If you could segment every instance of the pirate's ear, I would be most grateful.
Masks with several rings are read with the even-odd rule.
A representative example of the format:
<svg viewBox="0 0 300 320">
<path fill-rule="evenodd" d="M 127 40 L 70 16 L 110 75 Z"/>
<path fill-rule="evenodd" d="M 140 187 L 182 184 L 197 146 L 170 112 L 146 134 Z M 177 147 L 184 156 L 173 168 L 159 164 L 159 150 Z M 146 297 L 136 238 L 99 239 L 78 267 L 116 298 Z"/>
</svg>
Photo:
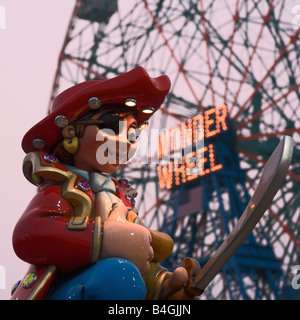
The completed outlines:
<svg viewBox="0 0 300 320">
<path fill-rule="evenodd" d="M 76 133 L 75 135 L 75 127 L 73 125 L 69 125 L 65 127 L 64 127 L 61 132 L 63 137 L 66 138 L 70 139 L 75 137 Z"/>
</svg>

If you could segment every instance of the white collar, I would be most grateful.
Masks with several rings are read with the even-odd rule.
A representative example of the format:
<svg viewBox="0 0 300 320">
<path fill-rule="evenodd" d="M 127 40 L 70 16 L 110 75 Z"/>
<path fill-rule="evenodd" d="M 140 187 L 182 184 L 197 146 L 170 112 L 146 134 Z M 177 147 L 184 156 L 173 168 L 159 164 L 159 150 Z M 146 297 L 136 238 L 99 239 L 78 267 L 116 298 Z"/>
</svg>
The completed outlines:
<svg viewBox="0 0 300 320">
<path fill-rule="evenodd" d="M 116 188 L 114 183 L 111 178 L 103 174 L 96 172 L 90 172 L 83 170 L 80 169 L 76 167 L 68 165 L 63 165 L 73 172 L 88 182 L 93 192 L 93 193 L 97 193 L 103 191 L 114 193 L 116 192 Z"/>
</svg>

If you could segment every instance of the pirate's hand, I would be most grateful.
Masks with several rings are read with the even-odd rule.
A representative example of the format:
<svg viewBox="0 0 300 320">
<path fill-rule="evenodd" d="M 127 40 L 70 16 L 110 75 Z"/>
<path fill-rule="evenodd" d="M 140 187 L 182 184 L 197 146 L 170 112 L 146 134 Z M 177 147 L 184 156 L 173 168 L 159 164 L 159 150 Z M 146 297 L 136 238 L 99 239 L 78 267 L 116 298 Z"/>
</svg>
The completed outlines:
<svg viewBox="0 0 300 320">
<path fill-rule="evenodd" d="M 149 262 L 153 259 L 153 250 L 150 244 L 151 240 L 151 235 L 147 228 L 141 225 L 126 221 L 127 209 L 123 204 L 118 203 L 113 205 L 113 207 L 108 217 L 104 223 L 103 230 L 104 228 L 102 249 L 100 258 L 103 259 L 113 257 L 118 257 L 126 259 L 136 265 L 142 275 L 145 275 L 150 270 L 150 266 Z"/>
<path fill-rule="evenodd" d="M 196 299 L 200 296 L 202 292 L 192 287 L 192 280 L 195 275 L 200 271 L 200 267 L 199 263 L 195 260 L 190 258 L 185 258 L 182 262 L 180 267 L 174 270 L 170 277 L 166 279 L 163 285 L 162 290 L 160 295 L 160 299 L 165 300 L 167 299 L 172 300 L 192 300 Z"/>
</svg>

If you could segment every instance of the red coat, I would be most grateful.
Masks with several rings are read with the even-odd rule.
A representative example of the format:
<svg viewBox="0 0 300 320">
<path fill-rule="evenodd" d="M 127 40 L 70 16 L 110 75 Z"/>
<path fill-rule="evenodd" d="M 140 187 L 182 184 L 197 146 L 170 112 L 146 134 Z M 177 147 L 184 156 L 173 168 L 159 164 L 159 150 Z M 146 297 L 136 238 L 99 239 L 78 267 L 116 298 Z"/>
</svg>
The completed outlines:
<svg viewBox="0 0 300 320">
<path fill-rule="evenodd" d="M 13 247 L 19 258 L 32 265 L 29 273 L 40 273 L 37 278 L 29 288 L 19 285 L 12 298 L 18 298 L 28 296 L 32 290 L 39 286 L 39 281 L 42 277 L 47 266 L 52 266 L 51 271 L 47 278 L 54 280 L 56 272 L 66 273 L 91 264 L 99 260 L 100 250 L 99 240 L 101 229 L 101 218 L 93 216 L 93 210 L 94 196 L 87 182 L 58 162 L 55 156 L 39 152 L 28 153 L 24 161 L 23 170 L 26 178 L 40 188 L 28 206 L 15 227 L 13 235 Z M 126 194 L 126 190 L 132 189 L 123 183 L 115 180 L 116 188 L 116 195 L 121 198 L 126 206 L 133 207 L 127 200 L 133 199 Z"/>
</svg>

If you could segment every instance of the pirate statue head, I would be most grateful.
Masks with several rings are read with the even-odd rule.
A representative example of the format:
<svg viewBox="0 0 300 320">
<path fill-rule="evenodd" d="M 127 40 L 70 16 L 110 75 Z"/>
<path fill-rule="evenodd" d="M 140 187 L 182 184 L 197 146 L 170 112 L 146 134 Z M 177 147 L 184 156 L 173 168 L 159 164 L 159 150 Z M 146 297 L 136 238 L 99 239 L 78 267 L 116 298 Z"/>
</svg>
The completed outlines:
<svg viewBox="0 0 300 320">
<path fill-rule="evenodd" d="M 148 120 L 161 106 L 170 88 L 170 79 L 165 75 L 152 79 L 142 67 L 137 67 L 129 72 L 109 80 L 103 81 L 98 80 L 88 81 L 74 86 L 61 93 L 53 102 L 49 115 L 28 131 L 23 140 L 22 147 L 26 153 L 37 150 L 54 154 L 65 164 L 70 164 L 88 171 L 96 171 L 112 173 L 117 169 L 119 164 L 133 156 L 137 144 L 136 140 L 140 130 L 144 129 L 148 124 Z M 105 148 L 99 148 L 105 142 Z"/>
</svg>

